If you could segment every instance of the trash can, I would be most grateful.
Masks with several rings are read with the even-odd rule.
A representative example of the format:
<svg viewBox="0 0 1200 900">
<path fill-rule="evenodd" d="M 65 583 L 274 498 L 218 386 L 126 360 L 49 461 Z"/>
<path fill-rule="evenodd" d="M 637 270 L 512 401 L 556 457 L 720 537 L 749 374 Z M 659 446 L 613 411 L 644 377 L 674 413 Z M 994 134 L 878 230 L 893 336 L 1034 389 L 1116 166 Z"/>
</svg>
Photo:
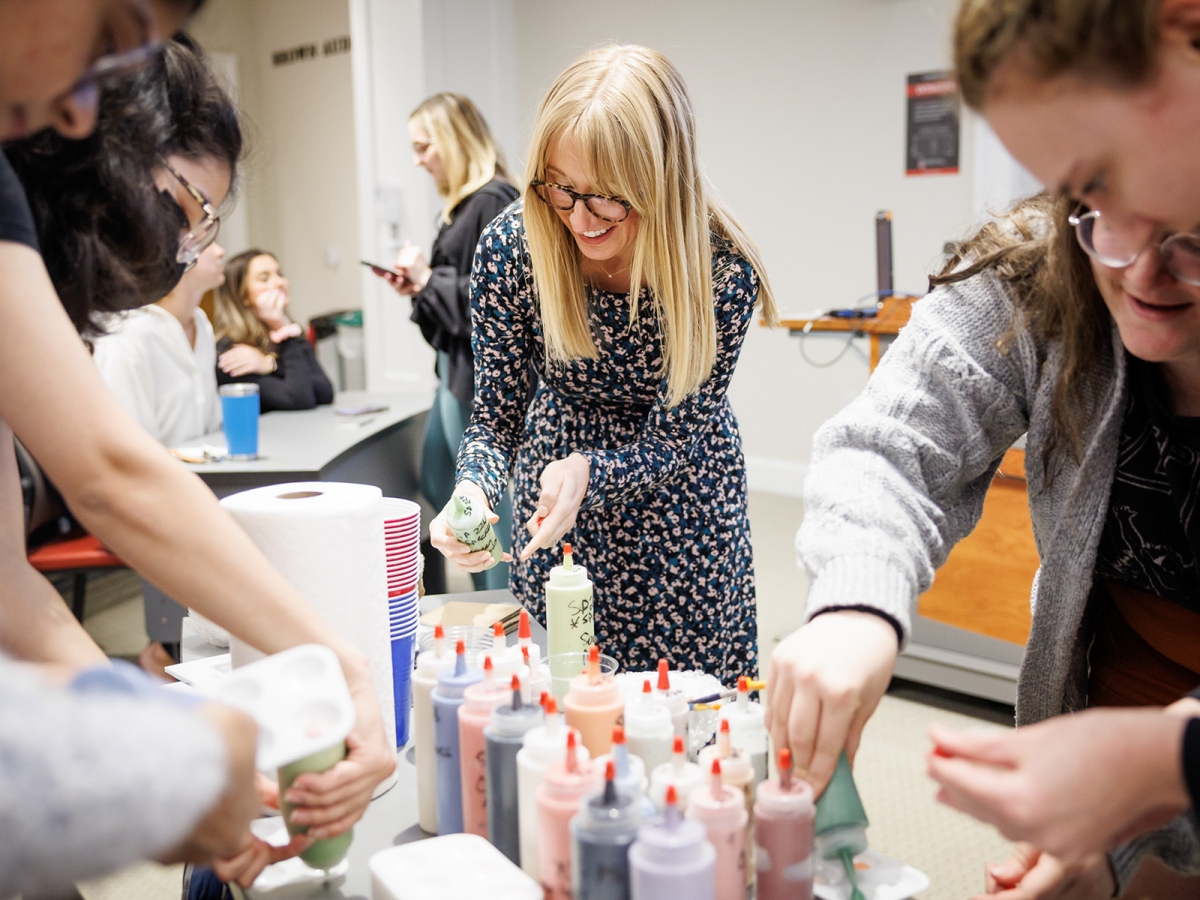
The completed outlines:
<svg viewBox="0 0 1200 900">
<path fill-rule="evenodd" d="M 337 319 L 347 311 L 339 310 L 313 317 L 309 322 L 309 338 L 313 345 L 317 360 L 322 369 L 333 385 L 335 391 L 343 390 L 340 361 L 337 346 Z"/>
<path fill-rule="evenodd" d="M 338 356 L 340 386 L 342 390 L 366 390 L 363 319 L 361 310 L 350 310 L 336 317 L 336 345 Z"/>
</svg>

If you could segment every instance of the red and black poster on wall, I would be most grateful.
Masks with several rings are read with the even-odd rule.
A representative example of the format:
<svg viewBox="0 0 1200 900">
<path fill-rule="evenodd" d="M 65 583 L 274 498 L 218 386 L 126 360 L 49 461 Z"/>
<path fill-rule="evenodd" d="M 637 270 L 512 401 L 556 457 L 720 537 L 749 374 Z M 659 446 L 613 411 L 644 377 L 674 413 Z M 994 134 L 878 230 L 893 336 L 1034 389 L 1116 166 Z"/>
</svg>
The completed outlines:
<svg viewBox="0 0 1200 900">
<path fill-rule="evenodd" d="M 906 175 L 955 174 L 959 172 L 959 124 L 960 118 L 959 93 L 951 71 L 939 71 L 907 75 L 907 90 Z"/>
</svg>

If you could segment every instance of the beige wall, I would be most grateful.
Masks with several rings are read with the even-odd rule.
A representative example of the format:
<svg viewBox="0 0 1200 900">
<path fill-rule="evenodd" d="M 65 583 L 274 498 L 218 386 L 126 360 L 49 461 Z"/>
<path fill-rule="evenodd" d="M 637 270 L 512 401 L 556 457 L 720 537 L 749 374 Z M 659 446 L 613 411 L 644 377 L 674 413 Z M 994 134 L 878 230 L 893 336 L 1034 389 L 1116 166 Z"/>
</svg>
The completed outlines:
<svg viewBox="0 0 1200 900">
<path fill-rule="evenodd" d="M 606 3 L 516 0 L 519 115 L 526 141 L 537 102 L 559 71 L 582 51 L 605 41 L 645 43 L 670 55 L 687 80 L 697 111 L 701 152 L 710 180 L 760 245 L 781 307 L 791 313 L 848 306 L 875 287 L 873 215 L 879 208 L 893 209 L 896 288 L 921 292 L 944 241 L 958 235 L 970 221 L 972 128 L 963 126 L 963 174 L 909 178 L 904 176 L 904 75 L 948 66 L 948 31 L 955 0 L 756 0 L 731 4 L 725 0 L 610 0 Z M 751 464 L 752 485 L 797 490 L 817 426 L 862 390 L 868 368 L 862 354 L 853 349 L 831 368 L 814 368 L 800 359 L 796 337 L 752 327 L 731 390 Z M 807 337 L 805 349 L 815 361 L 831 360 L 842 347 L 841 339 Z"/>
<path fill-rule="evenodd" d="M 273 67 L 271 51 L 350 34 L 349 6 L 345 0 L 211 0 L 191 28 L 205 48 L 237 55 L 242 107 L 247 119 L 250 152 L 244 167 L 243 196 L 247 205 L 250 242 L 278 254 L 292 285 L 292 316 L 301 321 L 333 309 L 361 306 L 357 175 L 350 53 Z"/>
</svg>

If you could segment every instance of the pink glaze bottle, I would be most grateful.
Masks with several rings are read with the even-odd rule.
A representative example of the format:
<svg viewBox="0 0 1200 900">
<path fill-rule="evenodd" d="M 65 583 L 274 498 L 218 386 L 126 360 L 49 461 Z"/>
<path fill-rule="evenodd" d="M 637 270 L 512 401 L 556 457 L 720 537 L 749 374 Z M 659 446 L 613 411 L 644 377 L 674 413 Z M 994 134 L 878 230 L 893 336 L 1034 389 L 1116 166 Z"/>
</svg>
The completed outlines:
<svg viewBox="0 0 1200 900">
<path fill-rule="evenodd" d="M 599 661 L 600 651 L 596 644 L 589 648 L 587 668 L 582 674 L 573 678 L 563 702 L 566 722 L 581 733 L 583 743 L 593 758 L 609 752 L 611 748 L 611 734 L 614 726 L 623 724 L 624 701 L 612 674 L 601 674 Z"/>
<path fill-rule="evenodd" d="M 757 851 L 757 900 L 811 900 L 813 893 L 814 802 L 810 786 L 801 779 L 793 779 L 791 752 L 785 748 L 779 751 L 778 764 L 779 780 L 764 780 L 757 787 L 755 804 Z"/>
<path fill-rule="evenodd" d="M 511 689 L 495 678 L 491 656 L 484 657 L 484 679 L 466 689 L 463 694 L 464 700 L 458 711 L 460 763 L 461 771 L 463 818 L 463 832 L 488 838 L 486 763 L 486 743 L 484 731 L 490 720 L 493 709 L 511 700 Z"/>
<path fill-rule="evenodd" d="M 742 792 L 748 816 L 746 843 L 746 865 L 747 887 L 753 883 L 756 873 L 754 853 L 755 846 L 754 789 L 754 772 L 751 754 L 744 749 L 733 747 L 731 739 L 731 722 L 724 718 L 720 723 L 716 743 L 703 748 L 699 754 L 698 762 L 701 771 L 710 771 L 714 759 L 720 760 L 724 784 L 738 789 Z"/>
<path fill-rule="evenodd" d="M 546 900 L 572 900 L 572 870 L 570 820 L 578 813 L 582 799 L 590 790 L 593 784 L 592 767 L 591 762 L 581 765 L 577 755 L 574 732 L 568 732 L 564 761 L 550 764 L 545 772 L 542 783 L 538 790 L 538 804 L 540 879 Z"/>
<path fill-rule="evenodd" d="M 745 900 L 746 884 L 745 838 L 748 818 L 742 792 L 736 788 L 724 784 L 721 775 L 721 762 L 713 759 L 710 784 L 696 788 L 690 796 L 686 816 L 704 825 L 708 839 L 716 849 L 715 878 L 715 900 Z"/>
</svg>

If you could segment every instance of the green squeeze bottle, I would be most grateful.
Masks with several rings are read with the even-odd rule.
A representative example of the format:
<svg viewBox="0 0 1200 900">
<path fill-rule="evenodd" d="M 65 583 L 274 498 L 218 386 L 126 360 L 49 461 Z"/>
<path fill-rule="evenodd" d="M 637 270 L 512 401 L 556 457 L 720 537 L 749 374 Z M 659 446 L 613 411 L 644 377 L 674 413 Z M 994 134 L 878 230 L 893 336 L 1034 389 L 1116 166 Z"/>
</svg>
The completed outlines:
<svg viewBox="0 0 1200 900">
<path fill-rule="evenodd" d="M 869 823 L 854 781 L 847 757 L 844 750 L 839 757 L 836 769 L 828 785 L 816 803 L 814 830 L 817 845 L 824 859 L 840 859 L 852 890 L 849 900 L 865 900 L 858 887 L 853 858 L 868 847 L 865 829 Z"/>
<path fill-rule="evenodd" d="M 448 524 L 457 539 L 474 551 L 486 550 L 493 556 L 492 566 L 501 561 L 504 552 L 497 535 L 489 520 L 488 510 L 466 493 L 456 490 L 444 510 Z"/>
<path fill-rule="evenodd" d="M 278 777 L 280 796 L 280 807 L 290 835 L 295 836 L 307 832 L 309 825 L 292 825 L 291 816 L 294 806 L 282 799 L 295 779 L 303 774 L 311 772 L 321 773 L 346 757 L 346 746 L 343 740 L 332 747 L 312 754 L 278 769 Z M 299 856 L 311 868 L 329 871 L 345 857 L 353 838 L 353 829 L 337 836 L 316 842 Z"/>
<path fill-rule="evenodd" d="M 586 653 L 595 642 L 593 614 L 593 583 L 588 579 L 586 568 L 574 564 L 571 544 L 564 544 L 563 564 L 552 568 L 545 588 L 548 641 L 548 654 L 552 657 L 559 654 L 574 652 Z"/>
</svg>

